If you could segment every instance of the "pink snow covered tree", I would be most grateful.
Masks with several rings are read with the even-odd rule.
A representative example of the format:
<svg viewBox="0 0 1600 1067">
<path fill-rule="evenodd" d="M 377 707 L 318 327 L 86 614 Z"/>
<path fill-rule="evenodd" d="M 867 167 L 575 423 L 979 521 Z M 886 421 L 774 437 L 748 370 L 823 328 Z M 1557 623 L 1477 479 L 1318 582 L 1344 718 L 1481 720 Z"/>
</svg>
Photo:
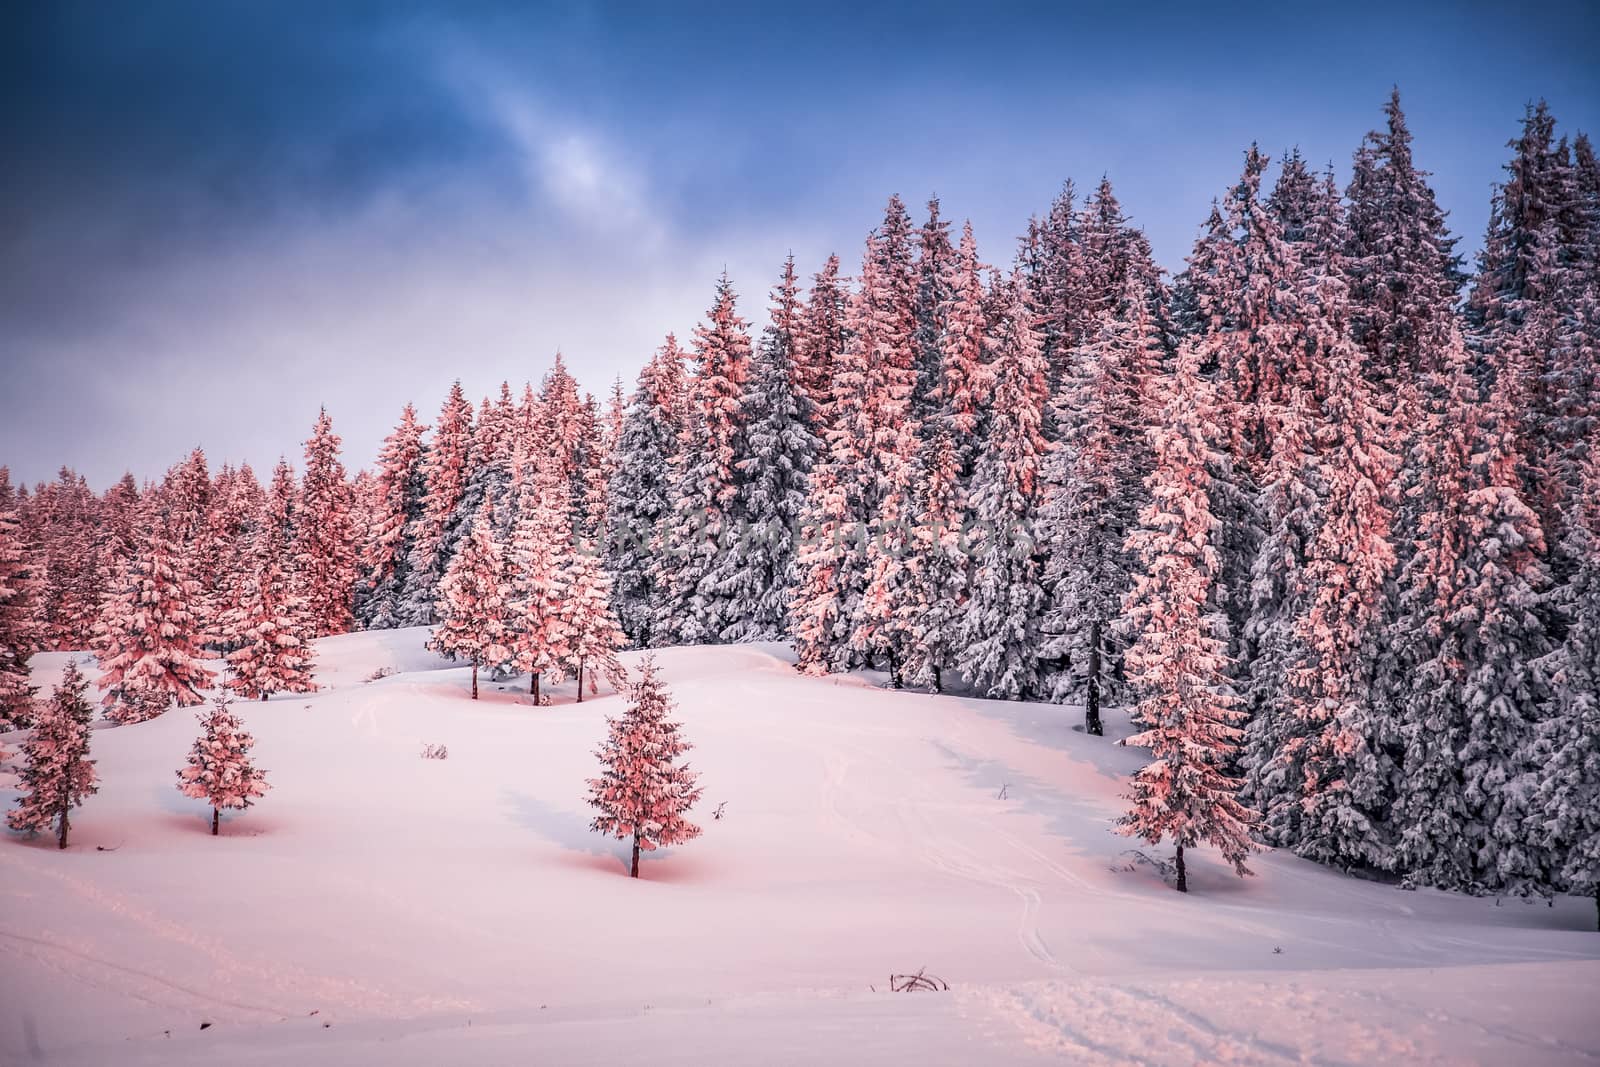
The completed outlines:
<svg viewBox="0 0 1600 1067">
<path fill-rule="evenodd" d="M 245 554 L 232 596 L 233 606 L 218 622 L 223 643 L 234 649 L 225 656 L 231 675 L 224 684 L 243 698 L 265 701 L 275 692 L 307 693 L 318 689 L 313 677 L 314 649 L 301 635 L 308 630 L 305 601 L 294 593 L 282 561 L 271 553 L 266 530 L 257 530 L 251 539 L 251 547 Z"/>
<path fill-rule="evenodd" d="M 357 531 L 353 527 L 353 492 L 339 457 L 341 438 L 334 432 L 326 409 L 320 411 L 312 436 L 305 444 L 306 465 L 300 496 L 301 521 L 296 530 L 295 565 L 301 593 L 305 598 L 313 631 L 309 636 L 324 636 L 348 632 L 352 620 L 351 608 L 356 572 Z"/>
<path fill-rule="evenodd" d="M 28 659 L 39 649 L 41 636 L 35 614 L 38 583 L 32 561 L 23 540 L 7 469 L 0 466 L 0 729 L 24 727 L 31 723 L 35 689 L 29 684 Z"/>
<path fill-rule="evenodd" d="M 578 701 L 582 702 L 586 669 L 591 693 L 597 691 L 595 676 L 597 671 L 620 689 L 626 678 L 615 653 L 626 641 L 610 607 L 611 581 L 596 555 L 579 551 L 573 556 L 568 575 L 568 593 L 562 608 L 567 620 L 569 667 L 577 679 Z"/>
<path fill-rule="evenodd" d="M 679 736 L 679 724 L 668 717 L 676 707 L 658 673 L 653 657 L 647 655 L 641 662 L 639 680 L 632 685 L 627 710 L 621 718 L 608 718 L 608 737 L 596 754 L 603 765 L 602 776 L 588 781 L 590 792 L 588 803 L 599 811 L 590 829 L 632 843 L 630 877 L 638 878 L 640 852 L 689 841 L 700 834 L 700 827 L 686 819 L 686 813 L 699 799 L 703 790 L 696 786 L 697 774 L 675 760 L 693 746 Z"/>
<path fill-rule="evenodd" d="M 1133 717 L 1142 730 L 1123 743 L 1152 749 L 1153 761 L 1135 774 L 1129 795 L 1132 807 L 1118 822 L 1118 831 L 1156 844 L 1168 837 L 1176 844 L 1176 889 L 1187 892 L 1184 849 L 1204 841 L 1216 846 L 1241 876 L 1249 873 L 1243 859 L 1255 847 L 1248 834 L 1251 813 L 1237 799 L 1239 783 L 1226 769 L 1242 735 L 1239 724 L 1243 717 L 1227 676 L 1226 621 L 1214 606 L 1214 585 L 1221 560 L 1212 543 L 1218 525 L 1209 506 L 1212 424 L 1208 386 L 1199 376 L 1196 346 L 1185 344 L 1167 386 L 1164 409 L 1151 434 L 1156 466 L 1145 482 L 1151 496 L 1126 544 L 1139 563 L 1133 587 L 1125 599 L 1125 612 L 1135 639 L 1126 656 L 1127 670 L 1139 699 Z"/>
<path fill-rule="evenodd" d="M 119 587 L 108 598 L 95 633 L 94 649 L 103 673 L 97 686 L 105 691 L 106 718 L 121 723 L 141 722 L 161 714 L 175 701 L 180 707 L 202 704 L 201 690 L 211 685 L 215 674 L 203 665 L 199 651 L 200 627 L 194 606 L 200 597 L 198 583 L 184 575 L 179 549 L 172 536 L 172 525 L 157 494 L 143 516 L 147 529 Z"/>
<path fill-rule="evenodd" d="M 40 708 L 33 733 L 22 749 L 28 765 L 21 773 L 21 791 L 17 807 L 7 814 L 11 828 L 33 834 L 57 824 L 59 849 L 68 847 L 69 810 L 97 791 L 94 761 L 87 759 L 93 709 L 86 696 L 88 684 L 74 663 L 69 660 L 52 700 Z"/>
<path fill-rule="evenodd" d="M 254 738 L 244 730 L 241 720 L 232 712 L 228 698 L 219 693 L 210 708 L 197 716 L 203 727 L 203 733 L 195 742 L 185 766 L 177 772 L 179 790 L 186 796 L 207 801 L 212 809 L 211 834 L 218 835 L 221 809 L 246 809 L 268 789 L 265 771 L 254 767 L 249 757 Z"/>
<path fill-rule="evenodd" d="M 448 567 L 440 588 L 440 609 L 442 617 L 426 646 L 451 659 L 464 656 L 471 664 L 471 699 L 479 699 L 478 674 L 480 667 L 496 667 L 512 661 L 511 635 L 507 623 L 506 583 L 501 549 L 495 538 L 493 501 L 486 496 L 473 522 L 472 529 Z"/>
<path fill-rule="evenodd" d="M 517 515 L 512 531 L 508 567 L 510 578 L 508 618 L 513 651 L 512 666 L 530 674 L 530 691 L 536 704 L 541 701 L 540 681 L 548 676 L 553 684 L 560 681 L 566 664 L 572 662 L 569 599 L 569 571 L 573 553 L 569 504 L 569 481 L 561 475 L 553 455 L 547 451 L 536 457 L 518 456 Z"/>
</svg>

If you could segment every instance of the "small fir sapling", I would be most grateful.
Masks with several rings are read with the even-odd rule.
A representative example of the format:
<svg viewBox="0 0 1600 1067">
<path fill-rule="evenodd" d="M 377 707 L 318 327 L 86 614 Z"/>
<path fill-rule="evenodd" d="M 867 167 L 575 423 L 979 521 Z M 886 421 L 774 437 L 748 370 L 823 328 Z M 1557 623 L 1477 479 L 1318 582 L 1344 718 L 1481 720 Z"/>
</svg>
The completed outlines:
<svg viewBox="0 0 1600 1067">
<path fill-rule="evenodd" d="M 598 810 L 590 829 L 632 843 L 630 877 L 638 878 L 640 852 L 685 842 L 699 835 L 702 830 L 684 816 L 700 798 L 702 790 L 696 786 L 697 773 L 673 761 L 693 747 L 679 735 L 679 724 L 669 717 L 675 706 L 652 658 L 647 656 L 641 664 L 639 680 L 631 687 L 628 709 L 620 718 L 608 718 L 608 737 L 596 753 L 603 766 L 601 777 L 589 780 L 589 804 Z"/>
<path fill-rule="evenodd" d="M 218 835 L 221 809 L 245 809 L 268 790 L 265 771 L 254 767 L 248 756 L 254 740 L 233 712 L 226 696 L 218 694 L 209 710 L 196 716 L 203 726 L 203 733 L 195 742 L 185 767 L 177 772 L 179 790 L 186 796 L 207 801 L 212 807 L 211 834 Z"/>
</svg>

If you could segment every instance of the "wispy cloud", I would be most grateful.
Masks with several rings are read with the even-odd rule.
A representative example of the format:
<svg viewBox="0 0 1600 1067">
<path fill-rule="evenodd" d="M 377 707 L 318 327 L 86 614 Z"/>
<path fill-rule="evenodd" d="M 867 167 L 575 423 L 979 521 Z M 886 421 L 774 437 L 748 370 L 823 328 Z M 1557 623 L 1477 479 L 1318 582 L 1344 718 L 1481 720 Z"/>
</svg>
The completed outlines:
<svg viewBox="0 0 1600 1067">
<path fill-rule="evenodd" d="M 478 50 L 459 44 L 446 50 L 440 61 L 440 75 L 463 109 L 491 125 L 515 153 L 529 199 L 534 205 L 557 209 L 566 223 L 580 230 L 603 236 L 629 235 L 643 251 L 656 249 L 670 238 L 669 229 L 658 200 L 647 179 L 645 161 L 632 158 L 604 132 L 567 115 Z"/>
</svg>

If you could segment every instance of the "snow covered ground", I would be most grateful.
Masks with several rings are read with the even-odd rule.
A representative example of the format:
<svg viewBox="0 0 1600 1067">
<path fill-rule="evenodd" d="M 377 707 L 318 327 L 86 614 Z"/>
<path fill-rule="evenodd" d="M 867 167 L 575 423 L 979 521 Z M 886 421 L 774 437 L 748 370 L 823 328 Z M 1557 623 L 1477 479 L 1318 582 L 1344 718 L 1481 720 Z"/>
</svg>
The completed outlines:
<svg viewBox="0 0 1600 1067">
<path fill-rule="evenodd" d="M 240 706 L 273 789 L 211 838 L 207 810 L 177 792 L 174 778 L 199 727 L 188 711 L 93 735 L 102 790 L 74 815 L 71 848 L 0 838 L 0 1063 L 96 1064 L 779 1063 L 1600 1063 L 1600 942 L 1591 901 L 1499 902 L 1365 883 L 1279 853 L 1256 857 L 1257 877 L 1242 881 L 1203 850 L 1192 857 L 1189 896 L 1176 895 L 1109 830 L 1124 778 L 1142 756 L 1072 729 L 1082 716 L 1065 708 L 882 691 L 870 677 L 799 678 L 779 645 L 660 652 L 705 789 L 702 839 L 646 857 L 640 881 L 627 879 L 625 846 L 588 833 L 583 787 L 615 695 L 575 703 L 569 682 L 549 708 L 531 707 L 523 684 L 489 684 L 476 705 L 467 698 L 467 672 L 424 653 L 420 629 L 344 636 L 321 641 L 322 693 Z M 950 982 L 948 994 L 887 993 L 888 974 L 925 968 Z M 51 685 L 67 654 L 35 657 L 36 681 Z M 422 760 L 424 743 L 447 744 L 448 760 Z M 9 777 L 0 777 L 0 804 L 14 801 Z"/>
</svg>

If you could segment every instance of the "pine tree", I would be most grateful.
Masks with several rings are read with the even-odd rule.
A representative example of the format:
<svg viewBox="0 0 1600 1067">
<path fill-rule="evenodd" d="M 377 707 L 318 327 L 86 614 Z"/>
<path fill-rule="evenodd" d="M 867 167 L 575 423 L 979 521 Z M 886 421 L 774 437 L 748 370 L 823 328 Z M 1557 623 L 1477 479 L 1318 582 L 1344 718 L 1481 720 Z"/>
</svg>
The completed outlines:
<svg viewBox="0 0 1600 1067">
<path fill-rule="evenodd" d="M 145 505 L 144 528 L 137 551 L 96 629 L 94 648 L 102 673 L 97 687 L 105 691 L 106 717 L 120 723 L 140 722 L 161 714 L 175 702 L 180 706 L 191 706 L 204 702 L 200 692 L 211 685 L 215 673 L 203 666 L 200 655 L 200 626 L 192 606 L 200 595 L 198 581 L 185 577 L 166 494 L 155 494 Z"/>
<path fill-rule="evenodd" d="M 300 593 L 305 599 L 313 636 L 319 637 L 348 632 L 352 620 L 351 606 L 356 564 L 356 532 L 352 527 L 352 492 L 339 457 L 341 440 L 332 430 L 330 416 L 322 408 L 310 439 L 305 444 L 306 465 L 300 495 L 301 520 L 295 541 L 296 573 Z"/>
<path fill-rule="evenodd" d="M 518 456 L 517 505 L 507 564 L 509 575 L 508 617 L 512 644 L 512 667 L 530 673 L 530 692 L 537 704 L 541 699 L 540 684 L 542 676 L 559 683 L 566 664 L 573 662 L 569 605 L 569 581 L 573 549 L 567 496 L 569 483 L 560 473 L 555 456 L 546 450 L 535 457 Z"/>
<path fill-rule="evenodd" d="M 1514 428 L 1520 496 L 1537 515 L 1552 549 L 1559 549 L 1568 499 L 1575 493 L 1585 443 L 1582 428 L 1594 397 L 1595 364 L 1592 346 L 1586 366 L 1572 364 L 1565 337 L 1587 294 L 1593 300 L 1596 272 L 1589 260 L 1592 232 L 1567 140 L 1555 138 L 1555 120 L 1542 100 L 1527 110 L 1520 136 L 1509 144 L 1515 154 L 1506 166 L 1507 180 L 1497 191 L 1466 314 L 1481 359 L 1516 379 L 1511 383 L 1519 408 Z M 1569 561 L 1553 560 L 1560 580 L 1570 568 Z"/>
<path fill-rule="evenodd" d="M 595 675 L 597 671 L 615 684 L 625 677 L 615 652 L 626 642 L 610 607 L 611 583 L 598 558 L 587 552 L 574 553 L 566 578 L 566 595 L 560 608 L 569 634 L 566 669 L 577 680 L 578 702 L 582 701 L 586 676 L 592 692 L 596 691 Z"/>
<path fill-rule="evenodd" d="M 37 582 L 30 554 L 24 545 L 7 468 L 0 466 L 0 731 L 24 727 L 31 723 L 35 690 L 29 683 L 28 660 L 39 648 L 39 629 L 35 621 Z"/>
<path fill-rule="evenodd" d="M 1078 283 L 1082 293 L 1071 313 L 1077 327 L 1068 348 L 1077 348 L 1091 339 L 1102 315 L 1122 305 L 1130 286 L 1149 293 L 1157 288 L 1160 273 L 1154 262 L 1148 240 L 1140 230 L 1130 225 L 1114 193 L 1109 179 L 1103 176 L 1096 190 L 1085 204 L 1076 225 Z"/>
<path fill-rule="evenodd" d="M 305 600 L 296 594 L 282 561 L 270 550 L 271 535 L 263 522 L 250 538 L 231 596 L 233 607 L 220 619 L 220 633 L 229 651 L 226 656 L 229 674 L 224 686 L 246 699 L 268 700 L 275 692 L 305 693 L 317 690 L 313 668 L 315 650 L 301 635 L 310 630 Z"/>
<path fill-rule="evenodd" d="M 1156 462 L 1145 483 L 1151 497 L 1127 543 L 1139 566 L 1125 609 L 1134 639 L 1126 655 L 1129 674 L 1138 698 L 1134 719 L 1142 729 L 1124 743 L 1152 749 L 1153 761 L 1134 776 L 1129 811 L 1118 821 L 1118 831 L 1156 844 L 1169 837 L 1176 846 L 1177 890 L 1187 892 L 1184 849 L 1207 841 L 1242 875 L 1249 873 L 1244 861 L 1254 846 L 1249 837 L 1250 814 L 1236 798 L 1239 784 L 1226 770 L 1240 740 L 1238 699 L 1228 679 L 1226 619 L 1217 609 L 1216 584 L 1222 563 L 1211 541 L 1218 525 L 1209 508 L 1212 440 L 1219 434 L 1208 386 L 1199 376 L 1199 353 L 1192 343 L 1180 349 L 1173 375 L 1166 381 L 1161 417 L 1151 433 Z"/>
<path fill-rule="evenodd" d="M 813 470 L 806 503 L 801 512 L 801 535 L 795 562 L 796 583 L 790 609 L 790 623 L 800 671 L 817 674 L 846 670 L 852 665 L 852 623 L 867 580 L 867 523 L 871 510 L 871 482 L 867 472 L 872 438 L 869 393 L 870 301 L 865 297 L 877 268 L 869 243 L 862 287 L 850 300 L 844 347 L 833 356 L 825 418 L 825 448 Z"/>
<path fill-rule="evenodd" d="M 1273 846 L 1291 847 L 1300 841 L 1304 798 L 1303 739 L 1293 740 L 1299 724 L 1289 676 L 1302 654 L 1300 621 L 1307 610 L 1309 555 L 1319 527 L 1326 491 L 1315 438 L 1321 421 L 1314 387 L 1296 383 L 1274 417 L 1274 447 L 1249 514 L 1257 516 L 1262 530 L 1248 574 L 1246 629 L 1241 643 L 1247 660 L 1242 673 L 1248 680 L 1248 722 L 1241 763 L 1246 772 L 1243 792 L 1260 816 L 1258 831 Z"/>
<path fill-rule="evenodd" d="M 462 656 L 471 663 L 471 699 L 479 699 L 478 669 L 511 663 L 514 656 L 508 618 L 506 570 L 499 544 L 494 535 L 494 500 L 485 496 L 459 552 L 453 557 L 440 584 L 439 621 L 426 646 L 452 660 Z"/>
<path fill-rule="evenodd" d="M 942 377 L 940 392 L 943 420 L 956 453 L 961 479 L 970 477 L 982 423 L 981 414 L 986 407 L 992 382 L 985 363 L 985 338 L 988 325 L 985 318 L 981 273 L 984 268 L 978 258 L 971 222 L 965 223 L 958 249 L 949 264 L 948 304 L 942 313 L 941 359 Z"/>
<path fill-rule="evenodd" d="M 1048 447 L 1041 432 L 1048 387 L 1046 368 L 1021 275 L 1014 275 L 1008 288 L 1009 304 L 1004 320 L 996 322 L 992 369 L 994 386 L 990 421 L 972 479 L 971 506 L 974 524 L 970 594 L 963 623 L 959 668 L 980 693 L 1008 699 L 1032 699 L 1039 689 L 1039 626 L 1042 613 L 1042 562 L 1035 527 L 1042 494 L 1041 466 Z"/>
<path fill-rule="evenodd" d="M 218 835 L 221 809 L 246 809 L 268 789 L 265 772 L 252 764 L 249 754 L 254 742 L 252 736 L 244 730 L 242 721 L 233 713 L 228 697 L 218 694 L 209 710 L 197 714 L 204 731 L 193 745 L 185 767 L 177 772 L 179 791 L 189 797 L 206 801 L 212 809 L 211 834 Z"/>
<path fill-rule="evenodd" d="M 792 255 L 773 293 L 771 319 L 756 350 L 741 405 L 748 422 L 745 433 L 746 455 L 738 461 L 740 530 L 711 577 L 712 588 L 736 605 L 735 615 L 718 636 L 725 641 L 776 640 L 786 632 L 792 588 L 795 541 L 818 446 L 810 428 L 813 421 L 807 397 L 797 389 L 794 353 L 800 313 Z"/>
<path fill-rule="evenodd" d="M 899 686 L 902 666 L 912 652 L 907 616 L 917 591 L 907 562 L 912 540 L 913 499 L 918 431 L 916 394 L 919 382 L 916 312 L 917 281 L 912 260 L 911 222 L 898 195 L 890 199 L 882 227 L 868 241 L 851 343 L 859 348 L 867 370 L 863 426 L 868 447 L 864 489 L 866 541 L 862 591 L 849 618 L 851 650 L 869 664 L 879 651 L 886 655 L 892 681 Z"/>
<path fill-rule="evenodd" d="M 821 271 L 813 275 L 813 282 L 794 343 L 795 377 L 797 391 L 809 401 L 813 434 L 824 443 L 831 425 L 833 362 L 845 350 L 846 338 L 847 292 L 840 279 L 840 262 L 837 255 L 830 255 Z"/>
<path fill-rule="evenodd" d="M 366 629 L 382 629 L 398 625 L 401 594 L 407 579 L 426 487 L 423 480 L 424 447 L 422 437 L 428 428 L 418 422 L 413 405 L 407 404 L 394 431 L 386 438 L 379 455 L 373 490 L 374 520 L 363 543 L 360 562 L 362 573 L 355 609 L 358 622 Z"/>
<path fill-rule="evenodd" d="M 421 463 L 421 474 L 426 490 L 416 527 L 398 621 L 408 625 L 433 623 L 440 582 L 458 538 L 458 507 L 465 491 L 472 445 L 472 409 L 458 381 L 453 384 L 435 424 L 434 434 Z"/>
<path fill-rule="evenodd" d="M 33 556 L 36 575 L 33 598 L 45 642 L 51 648 L 63 650 L 84 648 L 91 634 L 98 602 L 98 569 L 94 556 L 99 503 L 82 476 L 63 466 L 55 482 L 39 486 L 30 506 L 28 525 L 37 543 Z"/>
<path fill-rule="evenodd" d="M 916 378 L 911 413 L 918 426 L 933 416 L 942 393 L 944 364 L 943 342 L 946 331 L 946 315 L 951 307 L 953 274 L 956 252 L 951 242 L 948 222 L 940 217 L 940 201 L 935 197 L 928 201 L 928 217 L 917 236 L 916 284 L 915 301 L 913 310 Z"/>
<path fill-rule="evenodd" d="M 270 552 L 293 568 L 293 546 L 300 521 L 300 491 L 293 469 L 285 458 L 281 457 L 275 467 L 267 496 L 268 511 L 267 524 Z"/>
<path fill-rule="evenodd" d="M 1550 714 L 1541 727 L 1539 759 L 1543 778 L 1537 795 L 1532 833 L 1556 857 L 1558 882 L 1569 891 L 1593 893 L 1600 919 L 1600 440 L 1588 451 L 1582 493 L 1574 502 L 1563 554 L 1579 563 L 1577 571 L 1561 592 L 1559 607 L 1566 630 L 1565 639 L 1542 666 L 1549 676 L 1554 696 Z"/>
<path fill-rule="evenodd" d="M 31 835 L 56 824 L 59 849 L 67 848 L 70 810 L 97 791 L 95 761 L 87 759 L 93 711 L 87 697 L 87 685 L 75 663 L 69 660 L 51 701 L 40 706 L 33 732 L 22 747 L 27 765 L 22 771 L 17 807 L 7 814 L 11 828 Z"/>
<path fill-rule="evenodd" d="M 1304 610 L 1296 617 L 1297 656 L 1285 680 L 1306 750 L 1299 754 L 1305 785 L 1297 853 L 1324 862 L 1356 863 L 1381 868 L 1391 863 L 1392 835 L 1385 819 L 1397 772 L 1390 755 L 1397 741 L 1387 711 L 1374 701 L 1375 667 L 1380 659 L 1387 585 L 1396 559 L 1388 538 L 1393 520 L 1389 492 L 1396 460 L 1388 450 L 1388 431 L 1360 372 L 1360 356 L 1345 334 L 1342 315 L 1333 309 L 1342 301 L 1342 283 L 1328 276 L 1321 280 L 1321 335 L 1313 340 L 1323 348 L 1329 379 L 1322 410 L 1320 477 L 1326 492 L 1318 530 L 1306 552 Z"/>
<path fill-rule="evenodd" d="M 1480 404 L 1458 334 L 1443 345 L 1444 370 L 1431 382 L 1427 431 L 1420 435 L 1419 541 L 1401 577 L 1400 613 L 1392 630 L 1403 686 L 1400 705 L 1404 779 L 1394 806 L 1398 867 L 1422 882 L 1443 888 L 1527 891 L 1538 888 L 1541 858 L 1519 824 L 1532 791 L 1527 764 L 1544 694 L 1542 658 L 1550 649 L 1535 607 L 1545 585 L 1542 529 L 1515 489 L 1514 451 L 1508 438 L 1510 375 L 1501 378 L 1489 405 Z"/>
<path fill-rule="evenodd" d="M 625 414 L 615 448 L 614 471 L 608 493 L 606 568 L 613 577 L 612 608 L 627 638 L 637 647 L 649 647 L 653 642 L 652 624 L 659 605 L 658 574 L 652 563 L 652 547 L 662 535 L 663 522 L 670 513 L 672 474 L 677 458 L 681 428 L 678 417 L 682 384 L 682 356 L 672 335 L 641 371 L 635 391 Z"/>
<path fill-rule="evenodd" d="M 1414 166 L 1409 132 L 1396 88 L 1385 105 L 1386 129 L 1369 133 L 1355 156 L 1349 196 L 1347 263 L 1352 311 L 1351 335 L 1367 356 L 1363 365 L 1381 403 L 1392 407 L 1395 390 L 1405 381 L 1415 380 L 1431 360 L 1427 344 L 1441 335 L 1443 326 L 1450 317 L 1463 278 L 1445 218 L 1426 179 L 1428 175 Z"/>
<path fill-rule="evenodd" d="M 596 484 L 591 454 L 597 438 L 593 399 L 581 399 L 577 382 L 567 369 L 562 354 L 557 352 L 552 370 L 543 381 L 540 406 L 542 446 L 551 449 L 560 476 L 567 480 L 568 522 L 575 543 L 588 547 L 596 542 L 603 519 L 603 493 Z"/>
<path fill-rule="evenodd" d="M 988 370 L 984 363 L 985 325 L 979 265 L 971 225 L 966 223 L 957 251 L 941 249 L 943 280 L 937 287 L 928 278 L 925 264 L 919 298 L 919 352 L 928 360 L 924 304 L 934 292 L 942 302 L 932 319 L 938 328 L 938 361 L 932 385 L 927 387 L 919 370 L 919 389 L 928 388 L 917 423 L 918 445 L 906 523 L 910 533 L 904 580 L 909 586 L 891 606 L 904 637 L 905 672 L 910 679 L 942 692 L 945 672 L 952 668 L 960 650 L 969 565 L 967 538 L 967 488 L 978 439 L 980 406 L 988 391 Z M 937 247 L 943 238 L 925 235 L 924 241 Z"/>
<path fill-rule="evenodd" d="M 737 314 L 732 286 L 725 274 L 718 280 L 714 304 L 695 334 L 695 373 L 689 387 L 689 416 L 680 435 L 680 456 L 672 493 L 672 512 L 656 561 L 658 586 L 663 592 L 651 633 L 656 644 L 717 643 L 725 629 L 744 614 L 747 607 L 717 586 L 718 566 L 739 532 L 740 464 L 748 457 L 747 415 L 741 406 L 750 372 L 750 344 L 743 318 Z"/>
<path fill-rule="evenodd" d="M 640 852 L 683 843 L 699 835 L 701 829 L 685 817 L 688 811 L 700 798 L 702 791 L 696 784 L 697 774 L 676 760 L 692 747 L 679 734 L 680 724 L 669 718 L 676 708 L 651 656 L 641 662 L 639 679 L 631 687 L 628 710 L 619 718 L 608 717 L 608 737 L 596 754 L 604 767 L 600 778 L 590 779 L 588 803 L 598 811 L 590 829 L 632 843 L 630 876 L 638 878 Z"/>
<path fill-rule="evenodd" d="M 1150 297 L 1140 280 L 1126 286 L 1120 305 L 1102 313 L 1096 335 L 1073 351 L 1070 369 L 1052 404 L 1060 438 L 1041 468 L 1045 487 L 1038 525 L 1046 561 L 1043 576 L 1048 605 L 1042 628 L 1047 637 L 1041 649 L 1042 660 L 1057 666 L 1050 681 L 1052 701 L 1085 700 L 1087 733 L 1102 735 L 1100 707 L 1115 655 L 1115 627 L 1130 580 L 1130 565 L 1123 545 L 1137 518 L 1143 494 L 1140 473 L 1149 469 L 1144 410 L 1150 379 L 1159 372 L 1164 355 L 1163 340 L 1149 308 Z"/>
</svg>

